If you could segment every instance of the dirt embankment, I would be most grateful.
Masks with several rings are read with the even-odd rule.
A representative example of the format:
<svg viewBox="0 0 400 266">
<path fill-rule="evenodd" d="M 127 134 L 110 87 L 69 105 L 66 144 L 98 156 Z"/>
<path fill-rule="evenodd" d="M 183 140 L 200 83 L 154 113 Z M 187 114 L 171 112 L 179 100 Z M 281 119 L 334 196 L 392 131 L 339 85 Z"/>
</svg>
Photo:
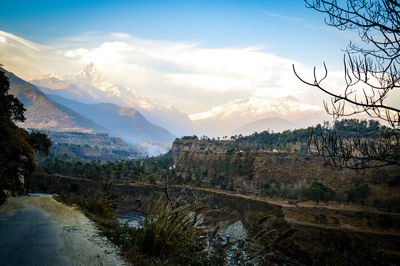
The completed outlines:
<svg viewBox="0 0 400 266">
<path fill-rule="evenodd" d="M 35 212 L 47 222 L 54 233 L 48 234 L 48 237 L 53 239 L 45 239 L 46 243 L 54 243 L 56 254 L 49 254 L 49 256 L 55 256 L 58 261 L 62 261 L 61 265 L 127 265 L 120 256 L 118 248 L 111 243 L 106 238 L 99 235 L 99 232 L 91 221 L 83 214 L 75 208 L 67 206 L 53 199 L 53 197 L 25 197 L 9 198 L 4 204 L 0 206 L 0 221 L 7 221 L 8 226 L 18 226 L 19 223 L 18 218 L 25 212 Z M 41 243 L 35 243 L 35 237 L 32 239 L 27 239 L 23 237 L 20 244 L 16 242 L 16 247 L 24 245 L 26 241 L 30 241 L 34 246 L 43 244 Z M 35 221 L 28 221 L 23 221 L 28 224 L 27 236 L 32 236 L 30 232 L 35 225 Z M 6 255 L 12 257 L 11 252 L 19 252 L 14 248 Z M 41 261 L 40 256 L 35 262 Z M 31 254 L 32 258 L 35 258 L 35 254 Z M 10 235 L 13 240 L 16 236 Z M 30 263 L 28 259 L 24 261 Z M 45 262 L 45 256 L 42 261 Z"/>
<path fill-rule="evenodd" d="M 228 192 L 215 189 L 193 188 L 193 193 L 198 196 L 208 198 L 210 203 L 210 215 L 216 220 L 232 223 L 241 220 L 249 231 L 252 225 L 263 216 L 273 214 L 276 218 L 273 226 L 285 230 L 288 226 L 299 229 L 293 238 L 295 245 L 287 245 L 285 252 L 289 257 L 296 258 L 307 264 L 342 264 L 347 261 L 352 261 L 354 265 L 377 265 L 388 262 L 394 263 L 400 261 L 400 215 L 395 213 L 382 212 L 375 209 L 358 205 L 324 204 L 316 204 L 312 202 L 293 203 Z M 119 209 L 127 211 L 146 211 L 151 202 L 157 201 L 160 196 L 164 195 L 164 187 L 150 184 L 116 184 L 111 188 L 118 198 Z M 47 184 L 48 191 L 56 192 L 72 188 L 81 191 L 85 191 L 96 186 L 95 182 L 85 179 L 81 179 L 56 175 L 40 175 L 35 178 Z M 181 190 L 184 186 L 175 186 L 174 189 Z"/>
</svg>

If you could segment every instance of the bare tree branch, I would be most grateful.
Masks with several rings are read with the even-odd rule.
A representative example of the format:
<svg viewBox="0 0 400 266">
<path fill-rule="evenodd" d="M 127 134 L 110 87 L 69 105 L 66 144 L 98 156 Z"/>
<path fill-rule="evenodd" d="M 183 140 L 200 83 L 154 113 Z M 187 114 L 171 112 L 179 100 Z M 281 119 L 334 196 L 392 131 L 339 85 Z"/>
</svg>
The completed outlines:
<svg viewBox="0 0 400 266">
<path fill-rule="evenodd" d="M 344 63 L 344 77 L 345 85 L 341 93 L 336 93 L 332 88 L 326 87 L 325 81 L 328 76 L 328 70 L 324 62 L 324 73 L 319 77 L 314 66 L 313 79 L 307 80 L 299 76 L 293 64 L 293 71 L 297 78 L 304 83 L 320 90 L 332 97 L 331 104 L 324 103 L 325 110 L 336 120 L 340 118 L 363 113 L 367 114 L 371 117 L 387 122 L 393 129 L 391 133 L 382 133 L 381 138 L 372 140 L 364 139 L 343 139 L 335 134 L 321 135 L 317 138 L 312 136 L 314 147 L 318 153 L 325 158 L 331 158 L 331 164 L 336 167 L 348 167 L 351 160 L 353 164 L 349 167 L 357 169 L 383 166 L 389 164 L 399 164 L 399 159 L 395 155 L 399 145 L 398 138 L 400 123 L 400 107 L 388 103 L 388 98 L 393 94 L 393 90 L 398 90 L 400 86 L 400 74 L 399 69 L 400 59 L 400 2 L 393 0 L 349 0 L 345 1 L 329 0 L 305 0 L 307 7 L 327 15 L 325 23 L 340 30 L 355 30 L 359 32 L 360 44 L 351 41 L 345 50 Z"/>
</svg>

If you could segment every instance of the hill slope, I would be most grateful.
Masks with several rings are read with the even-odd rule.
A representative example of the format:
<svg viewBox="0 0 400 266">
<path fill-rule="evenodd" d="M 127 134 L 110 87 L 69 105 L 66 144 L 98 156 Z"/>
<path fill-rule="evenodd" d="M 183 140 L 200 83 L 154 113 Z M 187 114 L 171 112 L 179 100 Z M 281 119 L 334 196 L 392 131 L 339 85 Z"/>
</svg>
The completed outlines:
<svg viewBox="0 0 400 266">
<path fill-rule="evenodd" d="M 109 103 L 86 104 L 54 95 L 48 95 L 51 99 L 76 111 L 87 117 L 102 126 L 109 129 L 113 133 L 132 143 L 147 141 L 158 142 L 171 142 L 176 138 L 163 128 L 153 124 L 146 120 L 144 116 L 134 108 L 122 107 L 118 105 Z"/>
<path fill-rule="evenodd" d="M 4 71 L 10 80 L 10 93 L 16 96 L 23 103 L 26 110 L 25 115 L 27 119 L 24 123 L 19 123 L 19 125 L 25 128 L 46 129 L 56 131 L 67 131 L 90 132 L 106 132 L 107 130 L 89 119 L 70 109 L 62 105 L 51 100 L 36 87 L 33 85 L 21 79 L 12 73 L 8 72 L 0 67 L 0 71 Z"/>
<path fill-rule="evenodd" d="M 328 119 L 323 110 L 318 106 L 303 104 L 294 97 L 290 96 L 277 98 L 272 97 L 269 99 L 253 95 L 232 101 L 222 105 L 214 107 L 207 111 L 200 113 L 190 115 L 194 125 L 203 134 L 210 136 L 221 136 L 233 134 L 250 134 L 260 130 L 269 130 L 279 131 L 301 127 L 307 127 Z M 260 128 L 257 121 L 267 118 L 274 118 L 275 121 L 270 120 L 271 124 L 277 124 L 276 128 L 272 126 L 267 125 Z M 289 122 L 284 124 L 283 119 Z M 202 132 L 205 128 L 208 132 Z M 278 118 L 282 119 L 278 122 Z"/>
</svg>

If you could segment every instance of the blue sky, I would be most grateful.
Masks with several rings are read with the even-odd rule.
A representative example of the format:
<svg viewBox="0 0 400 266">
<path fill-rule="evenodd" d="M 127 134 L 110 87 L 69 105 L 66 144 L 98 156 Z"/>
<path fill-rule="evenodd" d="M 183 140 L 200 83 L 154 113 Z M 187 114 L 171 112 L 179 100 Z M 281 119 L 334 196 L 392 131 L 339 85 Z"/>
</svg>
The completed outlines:
<svg viewBox="0 0 400 266">
<path fill-rule="evenodd" d="M 244 47 L 256 45 L 272 53 L 306 63 L 313 64 L 318 64 L 325 60 L 333 64 L 340 64 L 341 53 L 340 49 L 344 48 L 348 42 L 347 36 L 325 26 L 323 22 L 323 15 L 306 8 L 303 0 L 261 1 L 37 1 L 3 0 L 0 12 L 0 29 L 41 44 L 52 44 L 60 38 L 91 32 L 121 32 L 147 39 L 177 41 L 201 42 L 203 47 Z"/>
<path fill-rule="evenodd" d="M 66 74 L 76 73 L 86 64 L 92 62 L 106 75 L 117 83 L 130 88 L 163 104 L 171 104 L 188 114 L 207 111 L 211 108 L 237 99 L 254 95 L 267 98 L 273 95 L 281 97 L 293 95 L 305 103 L 322 105 L 323 94 L 303 85 L 294 77 L 291 67 L 292 63 L 307 70 L 303 73 L 311 74 L 313 65 L 321 66 L 325 60 L 334 78 L 329 84 L 336 88 L 341 73 L 343 51 L 349 41 L 358 39 L 357 33 L 339 31 L 324 25 L 324 15 L 306 8 L 303 0 L 259 1 L 56 1 L 39 1 L 2 0 L 0 12 L 0 31 L 4 32 L 0 39 L 0 61 L 11 70 L 24 77 L 55 72 Z M 26 39 L 38 47 L 27 51 Z M 6 33 L 23 38 L 22 42 Z M 19 42 L 18 50 L 15 42 Z"/>
</svg>

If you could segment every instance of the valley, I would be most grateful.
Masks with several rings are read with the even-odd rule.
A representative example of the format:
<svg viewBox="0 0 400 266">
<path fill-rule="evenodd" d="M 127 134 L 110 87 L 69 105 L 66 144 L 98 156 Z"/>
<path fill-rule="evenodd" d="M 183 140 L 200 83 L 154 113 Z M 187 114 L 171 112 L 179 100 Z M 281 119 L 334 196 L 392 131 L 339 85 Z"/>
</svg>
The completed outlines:
<svg viewBox="0 0 400 266">
<path fill-rule="evenodd" d="M 357 172 L 349 169 L 334 169 L 317 156 L 309 155 L 306 149 L 301 149 L 303 138 L 309 134 L 306 129 L 285 134 L 254 135 L 226 140 L 199 139 L 193 136 L 175 140 L 170 153 L 157 157 L 105 164 L 93 163 L 82 165 L 61 166 L 57 169 L 42 167 L 34 176 L 34 189 L 45 192 L 67 194 L 82 193 L 101 184 L 108 184 L 109 188 L 108 193 L 112 194 L 118 211 L 125 214 L 131 212 L 147 213 L 154 203 L 161 198 L 196 200 L 203 202 L 208 210 L 205 220 L 208 230 L 218 227 L 225 228 L 239 221 L 243 223 L 247 234 L 252 238 L 261 230 L 257 221 L 267 216 L 272 217 L 261 227 L 265 230 L 277 230 L 282 233 L 292 229 L 297 231 L 277 246 L 276 254 L 307 265 L 351 263 L 349 264 L 378 265 L 397 262 L 400 256 L 398 243 L 400 216 L 398 206 L 399 184 L 398 167 L 394 166 Z M 268 140 L 279 137 L 280 141 L 272 145 L 268 144 Z M 364 134 L 371 134 L 371 128 L 367 127 Z M 83 170 L 68 171 L 72 167 Z M 344 124 L 337 124 L 338 129 Z"/>
<path fill-rule="evenodd" d="M 26 1 L 21 3 L 5 0 L 0 11 L 0 241 L 0 265 L 246 265 L 301 266 L 337 265 L 400 266 L 400 105 L 400 3 L 391 0 L 303 1 L 199 1 L 195 3 L 178 1 Z"/>
<path fill-rule="evenodd" d="M 44 94 L 35 86 L 8 72 L 11 83 L 10 92 L 21 100 L 26 108 L 26 121 L 17 123 L 32 133 L 39 132 L 46 135 L 51 141 L 48 154 L 35 153 L 36 168 L 32 179 L 27 175 L 23 180 L 24 190 L 35 192 L 58 194 L 60 200 L 66 204 L 80 207 L 97 225 L 104 235 L 120 247 L 124 258 L 130 263 L 155 264 L 159 257 L 147 251 L 148 244 L 135 242 L 146 232 L 121 225 L 116 218 L 120 214 L 126 217 L 139 213 L 144 219 L 145 226 L 152 226 L 148 217 L 172 217 L 181 208 L 187 208 L 188 212 L 182 210 L 181 223 L 188 223 L 186 216 L 198 211 L 202 214 L 202 228 L 183 229 L 176 223 L 171 231 L 182 230 L 183 234 L 193 231 L 197 238 L 186 239 L 185 245 L 203 246 L 199 249 L 189 248 L 187 256 L 177 257 L 171 250 L 170 259 L 180 263 L 187 263 L 193 259 L 190 252 L 194 252 L 206 264 L 218 264 L 229 261 L 230 265 L 267 261 L 294 265 L 347 264 L 354 265 L 382 265 L 399 262 L 400 186 L 399 169 L 396 165 L 367 169 L 360 172 L 344 168 L 333 168 L 326 159 L 315 155 L 318 146 L 310 144 L 310 135 L 334 132 L 346 138 L 370 139 L 377 142 L 388 128 L 372 120 L 346 119 L 305 128 L 280 118 L 261 119 L 243 126 L 233 136 L 213 137 L 191 135 L 177 138 L 160 126 L 153 124 L 137 109 L 112 103 L 84 103 L 54 94 Z M 266 130 L 247 135 L 241 133 L 264 128 L 264 123 L 280 129 L 292 128 L 281 132 Z M 106 82 L 108 90 L 116 97 L 120 88 Z M 100 77 L 91 65 L 84 73 Z M 208 235 L 208 256 L 204 252 L 204 235 Z M 271 258 L 260 259 L 259 252 L 270 252 Z M 169 207 L 157 215 L 159 203 Z M 53 86 L 55 81 L 50 81 L 37 84 Z M 19 194 L 5 189 L 6 196 Z M 225 116 L 217 112 L 210 117 Z M 280 106 L 274 106 L 278 112 L 283 112 Z M 301 110 L 309 107 L 298 105 Z M 210 131 L 211 135 L 222 131 Z M 227 132 L 235 128 L 225 128 Z"/>
<path fill-rule="evenodd" d="M 80 132 L 66 132 L 44 131 L 53 143 L 49 151 L 53 154 L 57 154 L 62 155 L 64 161 L 72 160 L 95 161 L 99 160 L 103 162 L 121 160 L 130 160 L 139 158 L 145 156 L 146 151 L 137 146 L 130 145 L 122 140 L 121 138 L 108 136 L 108 134 L 104 133 L 91 134 Z"/>
<path fill-rule="evenodd" d="M 272 216 L 271 221 L 266 225 L 269 230 L 276 229 L 282 233 L 289 228 L 298 230 L 293 237 L 286 240 L 277 250 L 278 254 L 291 258 L 305 264 L 336 263 L 351 262 L 352 264 L 375 265 L 385 264 L 384 260 L 396 263 L 398 259 L 399 214 L 379 211 L 372 208 L 359 205 L 346 205 L 331 203 L 318 204 L 308 201 L 294 204 L 286 200 L 275 200 L 268 198 L 239 193 L 206 188 L 192 188 L 194 194 L 200 199 L 205 199 L 209 211 L 205 219 L 207 226 L 214 228 L 219 225 L 224 228 L 239 221 L 243 222 L 248 234 L 252 235 L 257 228 L 256 221 L 265 216 Z M 151 205 L 161 197 L 165 197 L 165 186 L 142 183 L 121 184 L 115 183 L 112 188 L 112 192 L 118 196 L 117 203 L 117 211 L 123 213 L 135 212 L 145 213 Z M 51 184 L 47 191 L 63 191 L 67 188 L 77 187 L 77 192 L 86 190 L 97 185 L 89 180 L 56 175 L 38 175 L 34 178 Z M 186 187 L 181 185 L 174 185 L 169 187 L 170 196 L 180 192 Z"/>
</svg>

